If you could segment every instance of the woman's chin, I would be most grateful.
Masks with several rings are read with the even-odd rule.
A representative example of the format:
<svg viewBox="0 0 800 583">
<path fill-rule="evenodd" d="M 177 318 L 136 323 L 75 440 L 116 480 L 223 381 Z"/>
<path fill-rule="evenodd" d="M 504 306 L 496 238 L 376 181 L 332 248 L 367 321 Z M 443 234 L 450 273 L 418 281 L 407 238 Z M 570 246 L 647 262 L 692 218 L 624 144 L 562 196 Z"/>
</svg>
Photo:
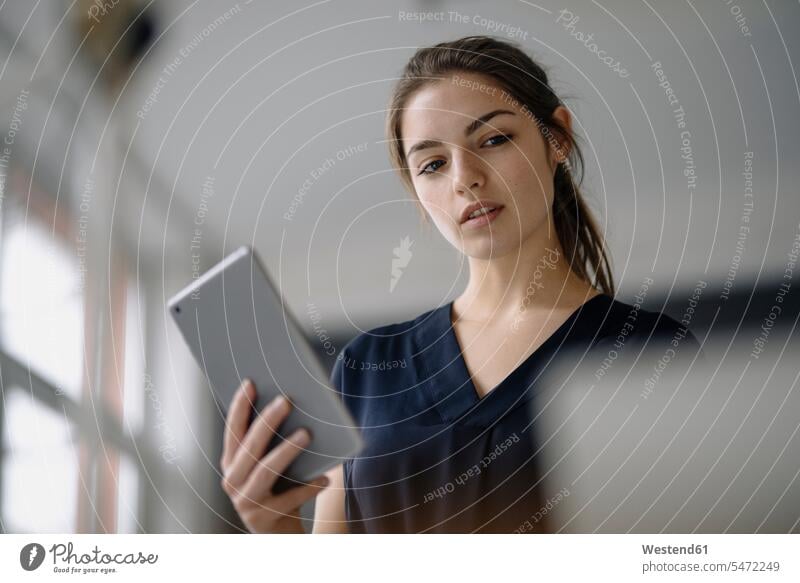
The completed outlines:
<svg viewBox="0 0 800 583">
<path fill-rule="evenodd" d="M 520 246 L 509 241 L 504 237 L 500 237 L 497 233 L 491 235 L 487 234 L 475 240 L 463 241 L 460 249 L 461 253 L 468 257 L 485 260 L 498 258 L 518 250 Z"/>
</svg>

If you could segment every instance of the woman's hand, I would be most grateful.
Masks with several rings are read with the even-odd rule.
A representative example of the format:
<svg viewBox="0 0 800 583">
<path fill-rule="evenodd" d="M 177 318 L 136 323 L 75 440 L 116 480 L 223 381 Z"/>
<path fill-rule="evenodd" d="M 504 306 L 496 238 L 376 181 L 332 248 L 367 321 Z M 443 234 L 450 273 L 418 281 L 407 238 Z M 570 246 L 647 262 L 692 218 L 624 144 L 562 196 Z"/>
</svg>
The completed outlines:
<svg viewBox="0 0 800 583">
<path fill-rule="evenodd" d="M 276 430 L 286 418 L 291 409 L 291 404 L 281 395 L 266 405 L 248 428 L 250 413 L 256 394 L 255 386 L 249 380 L 245 380 L 237 391 L 227 417 L 222 458 L 220 463 L 223 474 L 221 485 L 247 528 L 254 533 L 304 533 L 298 512 L 301 505 L 321 492 L 329 482 L 325 476 L 317 477 L 311 484 L 295 487 L 276 496 L 271 491 L 275 481 L 311 441 L 307 430 L 299 429 L 286 440 L 265 454 L 265 450 Z"/>
</svg>

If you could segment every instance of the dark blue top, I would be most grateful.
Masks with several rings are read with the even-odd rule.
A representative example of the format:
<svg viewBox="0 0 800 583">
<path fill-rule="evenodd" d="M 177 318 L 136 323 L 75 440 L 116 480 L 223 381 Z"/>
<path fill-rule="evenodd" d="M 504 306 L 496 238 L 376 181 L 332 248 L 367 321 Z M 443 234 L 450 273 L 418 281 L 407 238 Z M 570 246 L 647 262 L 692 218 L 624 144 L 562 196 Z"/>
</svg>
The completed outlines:
<svg viewBox="0 0 800 583">
<path fill-rule="evenodd" d="M 671 317 L 642 309 L 601 294 L 585 302 L 532 354 L 483 398 L 479 397 L 470 378 L 451 321 L 452 301 L 406 322 L 376 328 L 354 338 L 341 350 L 331 375 L 331 384 L 336 388 L 361 431 L 366 447 L 355 457 L 344 461 L 345 507 L 350 533 L 416 533 L 515 532 L 528 519 L 526 532 L 547 532 L 546 521 L 529 521 L 543 506 L 532 421 L 537 382 L 549 366 L 556 364 L 559 354 L 611 346 L 624 330 L 625 340 L 680 339 L 697 351 L 696 338 Z"/>
</svg>

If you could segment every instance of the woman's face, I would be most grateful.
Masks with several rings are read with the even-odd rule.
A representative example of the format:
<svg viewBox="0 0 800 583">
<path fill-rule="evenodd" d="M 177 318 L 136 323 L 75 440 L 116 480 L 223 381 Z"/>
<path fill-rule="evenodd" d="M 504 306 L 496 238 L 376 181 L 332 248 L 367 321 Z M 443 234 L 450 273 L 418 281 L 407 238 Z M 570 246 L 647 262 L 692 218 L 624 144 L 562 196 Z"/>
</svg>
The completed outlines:
<svg viewBox="0 0 800 583">
<path fill-rule="evenodd" d="M 502 256 L 515 251 L 533 234 L 547 228 L 553 199 L 554 148 L 549 149 L 534 119 L 490 77 L 472 73 L 456 73 L 445 79 L 429 83 L 411 96 L 401 117 L 402 142 L 413 184 L 421 203 L 445 238 L 467 256 L 484 259 Z M 476 201 L 496 210 L 481 218 L 464 221 L 464 216 Z M 568 115 L 563 108 L 559 108 L 559 115 Z"/>
</svg>

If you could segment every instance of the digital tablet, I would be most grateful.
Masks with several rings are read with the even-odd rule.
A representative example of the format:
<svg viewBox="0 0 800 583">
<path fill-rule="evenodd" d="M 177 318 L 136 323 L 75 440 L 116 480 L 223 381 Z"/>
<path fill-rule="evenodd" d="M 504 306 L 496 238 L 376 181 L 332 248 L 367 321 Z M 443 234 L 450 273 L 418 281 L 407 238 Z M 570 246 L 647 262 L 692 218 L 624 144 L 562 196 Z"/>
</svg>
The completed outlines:
<svg viewBox="0 0 800 583">
<path fill-rule="evenodd" d="M 338 394 L 328 383 L 328 374 L 292 316 L 283 304 L 281 295 L 275 288 L 254 252 L 248 247 L 241 247 L 173 297 L 168 304 L 169 310 L 197 362 L 209 380 L 221 409 L 227 414 L 234 395 L 244 378 L 252 379 L 257 389 L 257 402 L 251 418 L 276 396 L 283 393 L 293 404 L 293 408 L 269 445 L 270 450 L 298 428 L 306 427 L 312 435 L 311 442 L 276 482 L 272 492 L 277 493 L 310 480 L 359 452 L 363 444 L 361 436 Z"/>
</svg>

